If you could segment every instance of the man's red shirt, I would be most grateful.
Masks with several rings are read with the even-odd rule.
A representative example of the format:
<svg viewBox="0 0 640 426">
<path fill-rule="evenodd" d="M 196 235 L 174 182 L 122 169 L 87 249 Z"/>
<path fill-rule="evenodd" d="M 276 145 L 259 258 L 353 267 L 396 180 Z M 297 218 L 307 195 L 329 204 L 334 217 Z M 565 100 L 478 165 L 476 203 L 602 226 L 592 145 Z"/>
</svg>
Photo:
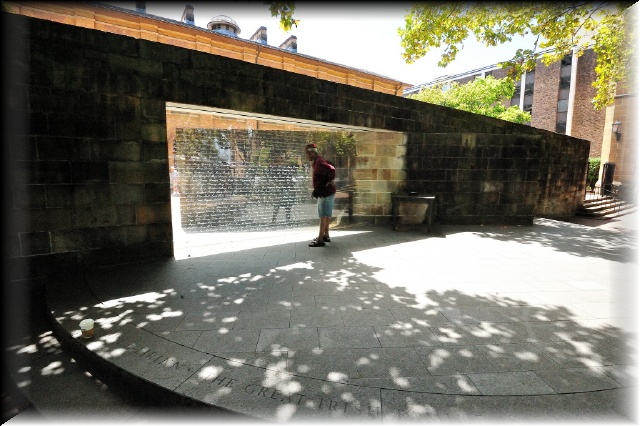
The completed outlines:
<svg viewBox="0 0 640 426">
<path fill-rule="evenodd" d="M 326 197 L 336 193 L 336 189 L 335 185 L 327 186 L 327 183 L 335 179 L 336 172 L 335 167 L 322 157 L 318 155 L 312 164 L 313 176 L 312 181 L 315 192 L 318 197 Z"/>
</svg>

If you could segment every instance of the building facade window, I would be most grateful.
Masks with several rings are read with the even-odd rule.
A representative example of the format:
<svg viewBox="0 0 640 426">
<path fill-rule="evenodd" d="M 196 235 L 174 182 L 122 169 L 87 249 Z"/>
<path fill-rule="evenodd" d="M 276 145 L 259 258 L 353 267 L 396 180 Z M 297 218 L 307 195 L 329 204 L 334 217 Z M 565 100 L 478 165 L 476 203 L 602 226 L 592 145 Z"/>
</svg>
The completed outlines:
<svg viewBox="0 0 640 426">
<path fill-rule="evenodd" d="M 565 114 L 568 110 L 568 99 L 563 99 L 565 100 L 559 100 L 557 106 L 557 111 L 558 113 L 565 112 Z"/>
<path fill-rule="evenodd" d="M 566 134 L 567 130 L 567 119 L 569 103 L 569 98 L 571 83 L 571 75 L 572 55 L 566 55 L 561 61 L 557 108 L 556 115 L 556 132 L 559 133 Z"/>
<path fill-rule="evenodd" d="M 564 88 L 568 89 L 570 88 L 571 80 L 571 75 L 567 76 L 562 76 L 560 79 L 560 88 Z"/>
<path fill-rule="evenodd" d="M 511 99 L 510 105 L 512 106 L 516 106 L 520 107 L 521 86 L 521 85 L 520 81 L 516 81 L 518 82 L 515 82 L 515 88 L 514 93 Z"/>
<path fill-rule="evenodd" d="M 522 110 L 526 112 L 532 113 L 533 100 L 534 94 L 535 70 L 526 72 L 524 82 L 525 80 L 524 94 Z"/>
<path fill-rule="evenodd" d="M 527 73 L 525 81 L 525 94 L 532 94 L 534 90 L 534 81 L 535 73 L 533 72 L 527 72 Z"/>
</svg>

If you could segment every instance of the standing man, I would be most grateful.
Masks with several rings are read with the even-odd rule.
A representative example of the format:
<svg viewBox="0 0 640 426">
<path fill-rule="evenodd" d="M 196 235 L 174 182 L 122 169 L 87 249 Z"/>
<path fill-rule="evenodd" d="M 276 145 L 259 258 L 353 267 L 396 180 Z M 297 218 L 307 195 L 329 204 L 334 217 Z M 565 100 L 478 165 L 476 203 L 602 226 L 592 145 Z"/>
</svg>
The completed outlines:
<svg viewBox="0 0 640 426">
<path fill-rule="evenodd" d="M 309 243 L 309 247 L 320 247 L 325 246 L 325 243 L 330 241 L 329 232 L 329 224 L 332 214 L 336 189 L 334 181 L 335 177 L 335 167 L 322 157 L 318 153 L 316 144 L 307 144 L 305 147 L 305 154 L 308 160 L 312 162 L 312 169 L 313 197 L 317 199 L 317 205 L 320 222 L 318 237 Z"/>
<path fill-rule="evenodd" d="M 170 166 L 170 181 L 172 188 L 172 195 L 174 196 L 178 196 L 179 194 L 179 185 L 178 179 L 179 181 L 179 175 L 177 171 L 174 166 Z"/>
</svg>

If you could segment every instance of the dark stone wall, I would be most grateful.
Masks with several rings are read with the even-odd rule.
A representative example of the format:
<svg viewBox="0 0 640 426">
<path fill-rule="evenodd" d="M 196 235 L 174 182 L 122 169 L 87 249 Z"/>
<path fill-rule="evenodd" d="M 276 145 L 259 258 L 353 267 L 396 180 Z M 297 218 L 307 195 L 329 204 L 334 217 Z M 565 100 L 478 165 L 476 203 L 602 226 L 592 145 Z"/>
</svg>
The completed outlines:
<svg viewBox="0 0 640 426">
<path fill-rule="evenodd" d="M 410 135 L 407 148 L 407 190 L 436 195 L 436 220 L 444 224 L 532 224 L 533 216 L 558 217 L 572 216 L 581 199 L 584 186 L 580 184 L 585 178 L 588 144 L 566 144 L 564 136 L 552 134 L 540 135 L 460 134 L 442 134 Z"/>
<path fill-rule="evenodd" d="M 581 194 L 574 195 L 584 187 L 589 142 L 499 120 L 191 50 L 78 27 L 3 13 L 6 70 L 11 70 L 13 78 L 5 82 L 5 134 L 4 225 L 5 255 L 10 280 L 18 280 L 76 264 L 112 263 L 172 255 L 172 239 L 166 117 L 166 101 L 403 132 L 410 135 L 407 182 L 439 195 L 439 219 L 446 222 L 479 223 L 496 220 L 519 221 L 534 214 L 570 214 Z M 585 160 L 584 166 L 574 173 L 568 169 Z M 562 152 L 571 159 L 556 158 Z M 417 157 L 422 164 L 414 166 Z"/>
</svg>

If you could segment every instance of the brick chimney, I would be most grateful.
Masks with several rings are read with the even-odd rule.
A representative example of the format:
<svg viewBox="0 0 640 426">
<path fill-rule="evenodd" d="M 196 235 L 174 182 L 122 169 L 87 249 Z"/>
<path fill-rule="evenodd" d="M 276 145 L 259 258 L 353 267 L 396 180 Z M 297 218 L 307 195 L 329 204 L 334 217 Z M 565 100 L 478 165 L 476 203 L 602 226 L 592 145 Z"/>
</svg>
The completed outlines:
<svg viewBox="0 0 640 426">
<path fill-rule="evenodd" d="M 297 37 L 292 35 L 282 43 L 279 47 L 280 48 L 288 50 L 294 53 L 297 53 Z"/>
<path fill-rule="evenodd" d="M 263 26 L 262 26 L 250 37 L 250 41 L 255 41 L 266 45 L 267 43 L 267 28 Z"/>
<path fill-rule="evenodd" d="M 181 22 L 192 25 L 195 25 L 194 12 L 194 8 L 192 5 L 186 4 L 182 15 Z"/>
</svg>

